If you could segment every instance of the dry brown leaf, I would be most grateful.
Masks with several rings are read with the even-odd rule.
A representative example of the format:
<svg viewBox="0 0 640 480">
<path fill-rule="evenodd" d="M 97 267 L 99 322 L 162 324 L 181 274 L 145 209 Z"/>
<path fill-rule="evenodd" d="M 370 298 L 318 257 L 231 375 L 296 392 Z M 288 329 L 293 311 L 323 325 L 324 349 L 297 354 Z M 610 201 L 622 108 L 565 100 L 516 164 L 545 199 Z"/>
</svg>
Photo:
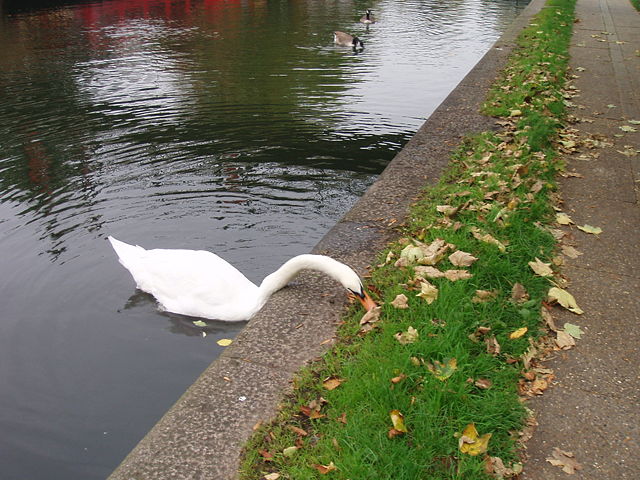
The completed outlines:
<svg viewBox="0 0 640 480">
<path fill-rule="evenodd" d="M 436 209 L 439 213 L 443 213 L 445 216 L 450 217 L 454 215 L 458 212 L 458 208 L 450 205 L 439 205 L 435 207 L 437 208 Z"/>
<path fill-rule="evenodd" d="M 480 378 L 476 380 L 475 379 L 474 384 L 475 386 L 481 389 L 488 389 L 492 387 L 492 381 L 489 379 L 484 378 Z"/>
<path fill-rule="evenodd" d="M 475 295 L 472 299 L 472 303 L 484 303 L 495 299 L 498 293 L 497 291 L 476 290 Z"/>
<path fill-rule="evenodd" d="M 527 262 L 528 264 L 537 275 L 544 277 L 551 276 L 553 275 L 553 271 L 550 263 L 545 263 L 536 257 L 534 261 Z"/>
<path fill-rule="evenodd" d="M 287 428 L 294 433 L 299 436 L 306 436 L 309 434 L 304 429 L 291 425 L 290 424 Z"/>
<path fill-rule="evenodd" d="M 496 338 L 492 336 L 485 339 L 485 342 L 487 346 L 487 352 L 492 355 L 495 356 L 499 355 L 501 351 L 501 347 Z"/>
<path fill-rule="evenodd" d="M 486 473 L 498 479 L 510 478 L 520 474 L 523 469 L 522 463 L 513 463 L 511 468 L 507 468 L 501 458 L 497 457 L 493 457 L 487 456 L 485 459 L 485 469 Z"/>
<path fill-rule="evenodd" d="M 491 235 L 487 233 L 483 233 L 476 227 L 472 227 L 471 230 L 472 233 L 475 238 L 483 242 L 492 244 L 497 246 L 500 252 L 504 253 L 506 250 L 506 246 L 501 242 Z"/>
<path fill-rule="evenodd" d="M 555 324 L 553 317 L 547 308 L 543 305 L 541 308 L 541 316 L 545 321 L 550 330 L 554 331 L 554 332 L 558 331 L 558 327 Z"/>
<path fill-rule="evenodd" d="M 324 475 L 336 470 L 337 470 L 337 468 L 333 462 L 331 462 L 327 465 L 314 465 L 314 467 L 319 473 Z"/>
<path fill-rule="evenodd" d="M 472 278 L 473 275 L 469 272 L 465 270 L 448 270 L 444 272 L 444 277 L 451 281 L 463 280 Z"/>
<path fill-rule="evenodd" d="M 273 454 L 266 450 L 262 449 L 263 450 L 258 450 L 258 452 L 262 458 L 264 462 L 269 462 L 273 461 Z"/>
<path fill-rule="evenodd" d="M 572 246 L 567 245 L 563 245 L 561 248 L 562 253 L 566 256 L 574 259 L 583 254 Z"/>
<path fill-rule="evenodd" d="M 420 276 L 432 279 L 437 278 L 443 278 L 446 274 L 433 266 L 417 266 L 413 269 L 415 273 Z"/>
<path fill-rule="evenodd" d="M 396 384 L 400 382 L 406 378 L 406 374 L 402 373 L 397 376 L 390 379 L 390 382 L 394 384 Z"/>
<path fill-rule="evenodd" d="M 573 453 L 562 450 L 556 446 L 552 453 L 551 457 L 546 458 L 546 461 L 550 463 L 555 466 L 561 467 L 564 472 L 568 474 L 574 474 L 576 470 L 580 470 L 582 468 L 580 464 L 576 461 Z"/>
<path fill-rule="evenodd" d="M 529 295 L 523 285 L 519 283 L 515 283 L 512 288 L 511 299 L 514 303 L 519 304 L 524 303 L 529 300 Z"/>
<path fill-rule="evenodd" d="M 364 314 L 360 321 L 360 325 L 371 324 L 377 322 L 380 318 L 381 310 L 381 306 L 376 306 Z"/>
<path fill-rule="evenodd" d="M 345 380 L 335 376 L 331 376 L 326 378 L 323 382 L 323 387 L 328 390 L 333 390 L 340 386 L 344 381 Z"/>
<path fill-rule="evenodd" d="M 280 473 L 275 472 L 273 473 L 272 473 L 264 475 L 264 480 L 276 480 L 280 479 L 281 475 Z"/>
<path fill-rule="evenodd" d="M 470 254 L 466 252 L 461 251 L 457 251 L 448 256 L 450 262 L 455 266 L 469 266 L 473 264 L 478 259 Z"/>
<path fill-rule="evenodd" d="M 409 308 L 407 295 L 401 294 L 400 294 L 396 296 L 396 297 L 391 303 L 392 306 L 399 309 L 405 309 Z"/>
<path fill-rule="evenodd" d="M 575 339 L 571 335 L 564 331 L 557 331 L 556 333 L 557 335 L 555 341 L 556 344 L 559 349 L 566 350 L 571 348 L 575 346 Z"/>
</svg>

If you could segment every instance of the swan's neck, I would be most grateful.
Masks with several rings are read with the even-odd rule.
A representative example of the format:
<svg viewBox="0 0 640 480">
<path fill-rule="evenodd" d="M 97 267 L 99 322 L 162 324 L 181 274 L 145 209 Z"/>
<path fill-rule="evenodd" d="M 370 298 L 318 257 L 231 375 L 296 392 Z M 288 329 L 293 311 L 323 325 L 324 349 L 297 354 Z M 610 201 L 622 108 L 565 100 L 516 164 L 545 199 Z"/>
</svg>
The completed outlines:
<svg viewBox="0 0 640 480">
<path fill-rule="evenodd" d="M 277 270 L 265 278 L 260 285 L 259 290 L 259 294 L 263 304 L 271 295 L 285 286 L 302 270 L 306 269 L 317 270 L 326 274 L 338 281 L 343 282 L 344 268 L 351 270 L 345 265 L 329 257 L 321 255 L 304 254 L 294 257 L 286 262 Z"/>
</svg>

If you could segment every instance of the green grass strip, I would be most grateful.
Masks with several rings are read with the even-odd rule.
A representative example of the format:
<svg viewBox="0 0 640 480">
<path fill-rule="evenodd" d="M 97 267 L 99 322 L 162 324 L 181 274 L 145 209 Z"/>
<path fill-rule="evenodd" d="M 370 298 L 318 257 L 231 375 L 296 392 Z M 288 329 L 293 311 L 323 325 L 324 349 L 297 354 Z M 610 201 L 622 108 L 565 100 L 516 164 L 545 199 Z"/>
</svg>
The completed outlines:
<svg viewBox="0 0 640 480">
<path fill-rule="evenodd" d="M 486 471 L 487 457 L 499 457 L 515 474 L 519 470 L 518 435 L 528 415 L 517 390 L 524 387 L 522 356 L 543 333 L 539 310 L 549 288 L 549 280 L 534 274 L 528 263 L 538 258 L 547 263 L 554 256 L 555 242 L 547 227 L 554 219 L 555 175 L 561 167 L 553 147 L 564 116 L 563 94 L 575 0 L 550 1 L 521 35 L 507 67 L 488 96 L 484 109 L 487 114 L 504 117 L 502 131 L 486 132 L 466 140 L 454 154 L 449 168 L 437 186 L 428 189 L 413 207 L 402 238 L 382 254 L 369 282 L 383 304 L 378 322 L 361 326 L 362 310 L 353 309 L 339 330 L 337 344 L 319 361 L 304 369 L 296 378 L 293 393 L 285 399 L 277 419 L 259 429 L 246 446 L 240 476 L 241 480 L 274 479 L 473 479 L 492 478 Z M 451 246 L 436 266 L 439 270 L 466 270 L 472 277 L 464 279 L 437 278 L 426 280 L 437 289 L 437 299 L 430 303 L 419 294 L 422 290 L 419 266 L 407 256 L 418 243 L 427 245 L 439 238 Z M 474 455 L 460 451 L 461 433 L 473 423 L 480 435 L 490 434 L 487 452 Z M 468 252 L 478 259 L 469 266 L 455 266 L 447 256 L 454 251 Z M 407 297 L 408 308 L 397 308 L 391 304 L 400 293 Z M 520 284 L 528 296 L 513 299 L 513 288 Z M 406 433 L 400 424 L 392 424 L 392 412 L 402 414 Z M 490 292 L 480 300 L 478 291 Z"/>
</svg>

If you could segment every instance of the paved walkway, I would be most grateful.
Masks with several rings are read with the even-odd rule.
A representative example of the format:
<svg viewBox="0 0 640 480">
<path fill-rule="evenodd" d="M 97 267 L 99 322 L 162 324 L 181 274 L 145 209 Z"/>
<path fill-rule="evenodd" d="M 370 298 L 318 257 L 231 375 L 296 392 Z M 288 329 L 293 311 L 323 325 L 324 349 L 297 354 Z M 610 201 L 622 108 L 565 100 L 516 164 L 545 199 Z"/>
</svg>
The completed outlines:
<svg viewBox="0 0 640 480">
<path fill-rule="evenodd" d="M 529 458 L 523 478 L 529 480 L 612 480 L 640 478 L 640 324 L 640 211 L 638 203 L 640 183 L 640 126 L 628 120 L 640 121 L 640 15 L 627 0 L 578 0 L 577 16 L 570 53 L 573 72 L 580 77 L 573 82 L 580 95 L 571 100 L 578 105 L 571 113 L 584 120 L 575 125 L 581 138 L 599 139 L 609 144 L 593 149 L 582 147 L 567 159 L 567 169 L 583 176 L 566 178 L 560 183 L 565 210 L 579 226 L 586 224 L 603 228 L 600 235 L 587 235 L 573 227 L 565 229 L 583 255 L 568 262 L 563 271 L 570 280 L 569 290 L 585 313 L 579 316 L 566 312 L 560 313 L 555 323 L 561 326 L 568 321 L 578 325 L 586 332 L 574 349 L 557 356 L 549 365 L 557 372 L 556 385 L 531 403 L 540 425 L 528 445 Z M 572 453 L 582 468 L 571 476 L 546 461 L 556 447 Z M 625 132 L 620 127 L 631 126 L 637 132 Z"/>
</svg>

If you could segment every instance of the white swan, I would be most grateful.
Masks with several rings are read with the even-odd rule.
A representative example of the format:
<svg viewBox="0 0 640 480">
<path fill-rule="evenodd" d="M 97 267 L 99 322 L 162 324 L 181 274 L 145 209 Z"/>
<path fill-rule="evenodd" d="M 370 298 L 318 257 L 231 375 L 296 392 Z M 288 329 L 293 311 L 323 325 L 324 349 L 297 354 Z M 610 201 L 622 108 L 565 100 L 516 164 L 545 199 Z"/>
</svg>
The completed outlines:
<svg viewBox="0 0 640 480">
<path fill-rule="evenodd" d="M 165 310 L 190 316 L 229 321 L 248 320 L 260 310 L 272 294 L 283 287 L 302 269 L 320 270 L 341 283 L 352 295 L 356 296 L 367 310 L 377 306 L 365 291 L 357 274 L 349 267 L 327 256 L 306 254 L 297 256 L 287 261 L 276 271 L 266 277 L 258 287 L 245 277 L 240 271 L 218 256 L 208 251 L 176 249 L 158 249 L 146 250 L 139 246 L 132 246 L 109 236 L 109 240 L 117 254 L 120 262 L 132 275 L 139 289 L 153 295 Z"/>
</svg>

